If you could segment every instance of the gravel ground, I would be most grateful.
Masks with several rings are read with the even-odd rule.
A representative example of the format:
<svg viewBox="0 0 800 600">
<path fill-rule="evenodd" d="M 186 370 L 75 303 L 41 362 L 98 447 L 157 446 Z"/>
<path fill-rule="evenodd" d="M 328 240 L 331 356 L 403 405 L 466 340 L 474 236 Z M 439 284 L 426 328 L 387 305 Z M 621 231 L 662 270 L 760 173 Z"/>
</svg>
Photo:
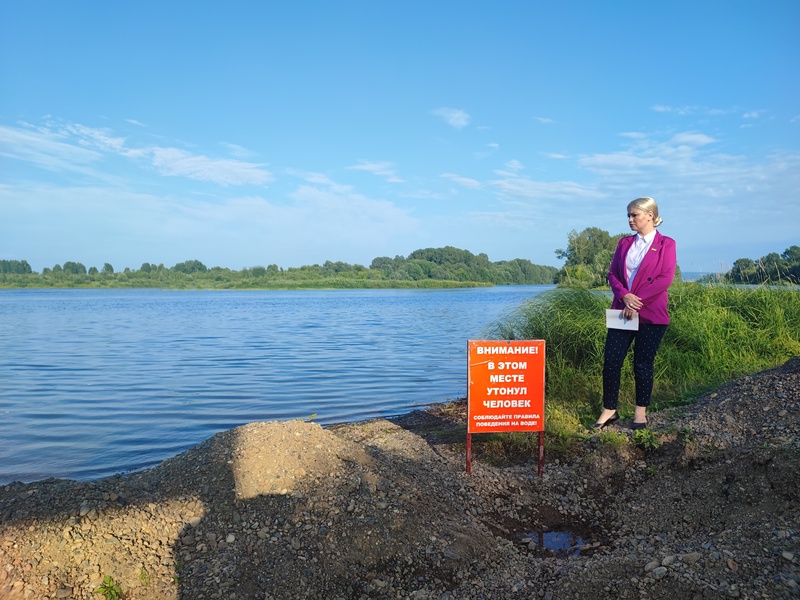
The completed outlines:
<svg viewBox="0 0 800 600">
<path fill-rule="evenodd" d="M 92 591 L 109 575 L 120 585 L 125 600 L 408 598 L 420 599 L 591 598 L 755 598 L 800 598 L 800 357 L 776 369 L 731 382 L 692 405 L 651 415 L 649 428 L 658 434 L 660 447 L 646 453 L 632 445 L 589 437 L 576 460 L 547 462 L 543 477 L 536 476 L 536 465 L 496 467 L 476 458 L 471 477 L 464 472 L 464 406 L 450 405 L 397 418 L 329 428 L 301 421 L 256 423 L 223 432 L 150 470 L 91 482 L 51 480 L 0 487 L 0 599 L 103 598 Z M 608 427 L 623 441 L 632 435 L 628 423 Z"/>
</svg>

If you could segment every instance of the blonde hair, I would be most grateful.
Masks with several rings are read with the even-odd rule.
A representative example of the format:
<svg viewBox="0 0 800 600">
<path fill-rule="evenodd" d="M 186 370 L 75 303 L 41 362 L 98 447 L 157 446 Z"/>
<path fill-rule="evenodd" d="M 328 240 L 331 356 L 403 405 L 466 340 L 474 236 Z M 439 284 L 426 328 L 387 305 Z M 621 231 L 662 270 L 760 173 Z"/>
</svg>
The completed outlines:
<svg viewBox="0 0 800 600">
<path fill-rule="evenodd" d="M 653 222 L 655 227 L 658 227 L 664 220 L 658 215 L 658 206 L 655 200 L 650 197 L 640 197 L 630 202 L 627 207 L 628 213 L 633 208 L 637 208 L 643 211 L 652 213 L 654 218 Z"/>
</svg>

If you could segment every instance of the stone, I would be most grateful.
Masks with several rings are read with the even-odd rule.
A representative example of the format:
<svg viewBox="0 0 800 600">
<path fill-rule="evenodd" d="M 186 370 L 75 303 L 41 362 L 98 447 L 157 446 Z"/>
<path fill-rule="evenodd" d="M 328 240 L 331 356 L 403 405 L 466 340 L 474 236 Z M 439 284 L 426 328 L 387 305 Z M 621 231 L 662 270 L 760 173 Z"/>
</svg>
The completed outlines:
<svg viewBox="0 0 800 600">
<path fill-rule="evenodd" d="M 659 580 L 663 578 L 667 574 L 668 570 L 666 567 L 660 566 L 653 570 L 652 575 L 656 580 Z"/>
<path fill-rule="evenodd" d="M 661 566 L 661 561 L 657 560 L 653 560 L 648 563 L 647 564 L 644 568 L 644 573 L 648 573 L 652 572 L 656 568 Z"/>
</svg>

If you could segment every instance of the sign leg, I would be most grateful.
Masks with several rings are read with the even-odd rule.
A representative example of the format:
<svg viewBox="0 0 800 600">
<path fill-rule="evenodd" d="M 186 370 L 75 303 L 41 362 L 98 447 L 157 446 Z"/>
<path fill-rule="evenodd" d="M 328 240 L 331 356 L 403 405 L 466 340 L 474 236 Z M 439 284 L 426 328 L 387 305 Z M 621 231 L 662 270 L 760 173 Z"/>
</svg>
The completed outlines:
<svg viewBox="0 0 800 600">
<path fill-rule="evenodd" d="M 472 449 L 471 447 L 472 443 L 471 433 L 467 433 L 466 444 L 466 471 L 468 475 L 471 475 Z"/>
<path fill-rule="evenodd" d="M 540 477 L 543 475 L 544 457 L 544 431 L 540 431 L 539 434 L 538 451 L 539 449 L 538 462 L 538 474 Z"/>
</svg>

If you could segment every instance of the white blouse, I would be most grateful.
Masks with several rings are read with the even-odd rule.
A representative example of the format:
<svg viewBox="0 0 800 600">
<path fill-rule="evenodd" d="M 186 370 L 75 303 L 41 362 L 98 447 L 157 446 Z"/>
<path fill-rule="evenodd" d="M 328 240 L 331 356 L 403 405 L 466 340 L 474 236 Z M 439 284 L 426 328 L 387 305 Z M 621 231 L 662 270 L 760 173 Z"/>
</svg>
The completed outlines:
<svg viewBox="0 0 800 600">
<path fill-rule="evenodd" d="M 626 258 L 626 272 L 628 283 L 628 289 L 631 289 L 634 278 L 646 253 L 650 249 L 656 234 L 656 229 L 644 236 L 636 233 L 636 240 L 629 249 Z"/>
</svg>

